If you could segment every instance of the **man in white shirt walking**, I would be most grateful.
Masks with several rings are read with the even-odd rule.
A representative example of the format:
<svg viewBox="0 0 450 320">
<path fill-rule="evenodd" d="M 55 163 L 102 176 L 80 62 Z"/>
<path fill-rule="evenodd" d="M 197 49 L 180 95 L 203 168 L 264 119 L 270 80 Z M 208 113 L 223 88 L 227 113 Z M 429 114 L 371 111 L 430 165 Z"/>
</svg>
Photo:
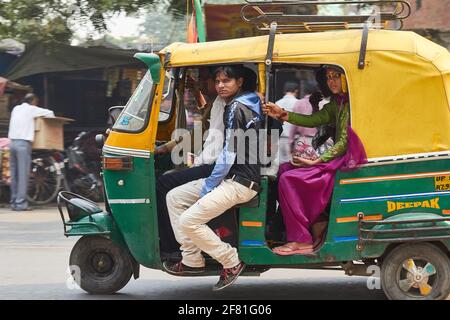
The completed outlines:
<svg viewBox="0 0 450 320">
<path fill-rule="evenodd" d="M 11 198 L 10 202 L 12 210 L 17 211 L 25 211 L 29 210 L 27 198 L 27 193 L 31 161 L 32 143 L 34 139 L 34 119 L 43 116 L 54 117 L 53 111 L 46 109 L 37 107 L 38 99 L 35 94 L 30 93 L 25 96 L 23 103 L 13 108 L 10 121 L 9 128 L 8 138 L 11 139 L 10 150 L 11 193 Z"/>
</svg>

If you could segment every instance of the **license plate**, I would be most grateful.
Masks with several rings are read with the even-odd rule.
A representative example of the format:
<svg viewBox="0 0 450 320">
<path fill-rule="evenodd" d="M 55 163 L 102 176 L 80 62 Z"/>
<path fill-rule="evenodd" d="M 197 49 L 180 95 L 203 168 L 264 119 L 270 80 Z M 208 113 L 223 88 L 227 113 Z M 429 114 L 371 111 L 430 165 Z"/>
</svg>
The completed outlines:
<svg viewBox="0 0 450 320">
<path fill-rule="evenodd" d="M 435 190 L 438 191 L 445 191 L 450 190 L 450 175 L 445 175 L 447 176 L 436 176 L 435 179 Z"/>
</svg>

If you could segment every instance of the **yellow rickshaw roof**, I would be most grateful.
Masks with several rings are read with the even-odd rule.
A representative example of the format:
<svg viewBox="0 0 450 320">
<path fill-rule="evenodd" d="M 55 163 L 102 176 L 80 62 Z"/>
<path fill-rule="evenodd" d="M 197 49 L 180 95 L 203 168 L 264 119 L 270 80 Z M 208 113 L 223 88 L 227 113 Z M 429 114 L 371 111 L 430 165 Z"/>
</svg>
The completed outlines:
<svg viewBox="0 0 450 320">
<path fill-rule="evenodd" d="M 160 54 L 171 52 L 169 66 L 182 66 L 241 62 L 261 62 L 265 60 L 267 52 L 268 36 L 260 36 L 238 39 L 191 44 L 185 43 L 174 43 L 163 49 Z M 362 30 L 344 30 L 342 31 L 332 31 L 313 33 L 287 34 L 276 35 L 273 61 L 282 61 L 286 58 L 290 59 L 304 55 L 335 55 L 353 53 L 360 54 Z M 379 30 L 370 30 L 367 51 L 389 51 L 400 52 L 418 56 L 431 62 L 442 72 L 450 71 L 450 64 L 441 62 L 440 56 L 449 53 L 446 49 L 432 42 L 413 32 L 405 31 Z"/>
<path fill-rule="evenodd" d="M 273 56 L 273 63 L 336 64 L 344 68 L 349 88 L 351 108 L 351 124 L 363 142 L 369 158 L 378 158 L 438 152 L 446 152 L 450 150 L 450 53 L 444 48 L 413 32 L 385 30 L 370 30 L 369 34 L 364 69 L 357 69 L 361 45 L 362 30 L 345 30 L 314 33 L 288 34 L 276 35 Z M 265 62 L 269 36 L 260 36 L 249 38 L 192 44 L 175 43 L 162 50 L 160 54 L 171 53 L 167 65 L 171 67 L 228 63 Z"/>
</svg>

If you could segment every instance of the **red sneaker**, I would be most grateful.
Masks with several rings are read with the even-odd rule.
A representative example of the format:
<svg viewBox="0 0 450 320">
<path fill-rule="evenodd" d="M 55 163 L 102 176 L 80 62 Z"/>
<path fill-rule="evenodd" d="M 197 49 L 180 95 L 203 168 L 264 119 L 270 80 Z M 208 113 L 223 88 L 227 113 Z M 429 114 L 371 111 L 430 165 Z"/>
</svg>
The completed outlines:
<svg viewBox="0 0 450 320">
<path fill-rule="evenodd" d="M 241 262 L 236 266 L 231 268 L 223 269 L 222 269 L 219 280 L 213 288 L 213 291 L 217 291 L 222 290 L 231 285 L 234 283 L 245 268 L 245 263 Z"/>
</svg>

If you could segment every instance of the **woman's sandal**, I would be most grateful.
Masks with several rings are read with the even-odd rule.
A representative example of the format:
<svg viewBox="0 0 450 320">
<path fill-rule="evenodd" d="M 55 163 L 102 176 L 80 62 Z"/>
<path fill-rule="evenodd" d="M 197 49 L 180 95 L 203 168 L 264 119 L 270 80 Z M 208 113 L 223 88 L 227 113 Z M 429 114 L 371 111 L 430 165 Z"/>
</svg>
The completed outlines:
<svg viewBox="0 0 450 320">
<path fill-rule="evenodd" d="M 308 246 L 306 247 L 300 247 L 294 242 L 289 242 L 291 243 L 286 243 L 285 245 L 277 247 L 272 249 L 273 252 L 279 255 L 286 256 L 300 254 L 305 254 L 312 253 L 313 251 L 313 246 L 308 244 Z"/>
</svg>

